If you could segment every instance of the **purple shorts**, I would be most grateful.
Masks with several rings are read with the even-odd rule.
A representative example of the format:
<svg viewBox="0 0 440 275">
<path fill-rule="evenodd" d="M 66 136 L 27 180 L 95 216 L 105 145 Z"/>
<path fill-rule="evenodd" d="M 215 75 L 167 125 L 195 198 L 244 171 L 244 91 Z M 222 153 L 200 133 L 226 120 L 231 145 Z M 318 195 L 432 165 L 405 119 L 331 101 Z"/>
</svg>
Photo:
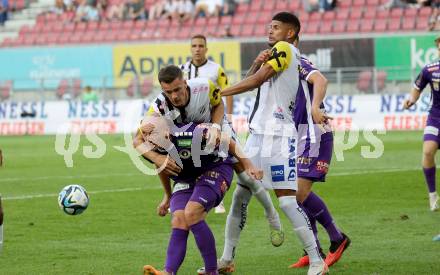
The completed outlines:
<svg viewBox="0 0 440 275">
<path fill-rule="evenodd" d="M 318 144 L 314 145 L 306 141 L 304 152 L 297 158 L 298 172 L 298 178 L 305 178 L 310 180 L 313 182 L 325 182 L 325 177 L 328 171 L 332 156 L 333 148 L 333 133 L 325 133 L 321 138 L 319 143 L 319 148 L 314 146 L 317 146 Z"/>
<path fill-rule="evenodd" d="M 206 212 L 218 205 L 223 199 L 224 195 L 229 188 L 233 177 L 233 171 L 232 164 L 221 164 L 210 169 L 197 178 L 194 183 L 183 183 L 177 182 L 174 184 L 173 191 L 170 203 L 170 208 L 172 213 L 176 211 L 185 209 L 186 205 L 189 201 L 197 202 L 204 206 Z"/>
<path fill-rule="evenodd" d="M 434 141 L 438 143 L 436 144 L 440 144 L 440 138 L 439 134 L 440 124 L 440 118 L 434 117 L 430 115 L 429 115 L 427 120 L 425 129 L 424 130 L 424 141 Z"/>
</svg>

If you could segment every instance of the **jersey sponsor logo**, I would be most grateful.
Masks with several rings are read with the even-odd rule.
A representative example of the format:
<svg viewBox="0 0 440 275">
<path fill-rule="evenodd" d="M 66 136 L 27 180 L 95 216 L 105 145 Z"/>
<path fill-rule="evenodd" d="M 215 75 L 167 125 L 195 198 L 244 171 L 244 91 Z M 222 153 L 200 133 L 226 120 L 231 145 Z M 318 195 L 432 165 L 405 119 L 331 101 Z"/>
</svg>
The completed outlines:
<svg viewBox="0 0 440 275">
<path fill-rule="evenodd" d="M 296 171 L 295 169 L 291 169 L 289 172 L 287 180 L 290 181 L 296 181 Z"/>
<path fill-rule="evenodd" d="M 323 161 L 317 161 L 316 168 L 318 172 L 326 173 L 328 172 L 329 164 L 327 162 Z"/>
<path fill-rule="evenodd" d="M 197 94 L 203 92 L 207 92 L 209 88 L 207 87 L 209 86 L 207 86 L 203 85 L 205 86 L 195 87 L 192 89 L 193 94 Z"/>
<path fill-rule="evenodd" d="M 312 158 L 308 157 L 306 157 L 300 156 L 302 157 L 298 157 L 298 164 L 310 165 L 312 161 Z"/>
<path fill-rule="evenodd" d="M 180 191 L 189 189 L 190 187 L 190 185 L 186 183 L 176 183 L 173 188 L 173 193 Z"/>
<path fill-rule="evenodd" d="M 284 118 L 283 109 L 281 107 L 277 107 L 276 111 L 274 113 L 273 111 L 273 116 L 278 119 L 283 120 L 284 120 L 285 116 Z"/>
<path fill-rule="evenodd" d="M 435 72 L 431 74 L 433 75 L 431 76 L 435 77 L 440 78 L 440 73 L 439 72 Z"/>
<path fill-rule="evenodd" d="M 285 180 L 284 171 L 284 165 L 274 165 L 276 166 L 271 166 L 271 171 L 272 181 L 275 182 L 280 182 Z"/>
</svg>

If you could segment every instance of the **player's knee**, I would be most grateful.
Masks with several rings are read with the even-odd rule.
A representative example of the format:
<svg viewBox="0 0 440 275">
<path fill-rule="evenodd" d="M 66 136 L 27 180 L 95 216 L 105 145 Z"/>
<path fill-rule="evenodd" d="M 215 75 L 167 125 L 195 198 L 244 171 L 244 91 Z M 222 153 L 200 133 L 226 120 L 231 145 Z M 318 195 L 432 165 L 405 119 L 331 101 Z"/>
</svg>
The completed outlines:
<svg viewBox="0 0 440 275">
<path fill-rule="evenodd" d="M 171 220 L 172 228 L 176 228 L 186 230 L 188 230 L 188 225 L 186 223 L 185 217 L 182 212 L 182 215 L 173 215 L 172 222 Z"/>
<path fill-rule="evenodd" d="M 433 150 L 429 148 L 423 150 L 423 159 L 426 160 L 431 161 L 431 160 L 433 161 L 435 157 L 436 150 Z"/>
<path fill-rule="evenodd" d="M 186 223 L 189 226 L 195 224 L 201 220 L 203 216 L 202 214 L 203 214 L 199 209 L 192 207 L 187 207 L 185 210 L 184 215 Z"/>
</svg>

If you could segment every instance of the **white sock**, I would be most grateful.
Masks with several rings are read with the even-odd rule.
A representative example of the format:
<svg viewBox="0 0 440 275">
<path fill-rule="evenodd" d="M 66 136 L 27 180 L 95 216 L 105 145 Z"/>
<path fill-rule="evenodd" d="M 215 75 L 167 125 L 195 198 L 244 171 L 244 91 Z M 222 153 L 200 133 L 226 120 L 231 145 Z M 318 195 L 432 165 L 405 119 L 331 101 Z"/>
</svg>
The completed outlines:
<svg viewBox="0 0 440 275">
<path fill-rule="evenodd" d="M 257 199 L 263 207 L 265 211 L 265 215 L 270 225 L 270 227 L 276 230 L 281 230 L 281 224 L 279 216 L 274 206 L 270 196 L 267 190 L 259 183 L 249 177 L 246 172 L 241 172 L 243 173 L 238 174 L 239 181 L 244 185 L 246 185 L 251 190 L 253 195 L 255 195 Z"/>
<path fill-rule="evenodd" d="M 284 196 L 279 198 L 280 207 L 291 222 L 293 226 L 294 230 L 299 238 L 306 252 L 308 253 L 311 263 L 322 262 L 322 259 L 318 250 L 314 235 L 311 229 L 311 226 L 308 217 L 298 205 L 295 196 Z"/>
<path fill-rule="evenodd" d="M 231 207 L 229 213 L 227 217 L 225 229 L 225 243 L 222 258 L 223 260 L 230 261 L 234 258 L 235 254 L 235 248 L 238 243 L 241 231 L 244 228 L 247 216 L 247 207 L 252 196 L 251 192 L 238 184 L 234 192 Z"/>
</svg>

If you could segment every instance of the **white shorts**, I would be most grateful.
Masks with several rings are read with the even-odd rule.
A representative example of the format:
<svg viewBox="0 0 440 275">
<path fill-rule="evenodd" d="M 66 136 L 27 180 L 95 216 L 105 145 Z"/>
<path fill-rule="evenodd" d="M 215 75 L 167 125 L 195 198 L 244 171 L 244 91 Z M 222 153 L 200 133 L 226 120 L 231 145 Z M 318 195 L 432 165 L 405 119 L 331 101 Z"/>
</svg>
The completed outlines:
<svg viewBox="0 0 440 275">
<path fill-rule="evenodd" d="M 291 137 L 271 136 L 256 134 L 250 134 L 246 142 L 245 149 L 245 153 L 250 159 L 254 165 L 263 170 L 264 174 L 262 181 L 263 185 L 266 189 L 282 189 L 297 190 L 297 172 L 296 157 L 297 139 Z"/>
</svg>

